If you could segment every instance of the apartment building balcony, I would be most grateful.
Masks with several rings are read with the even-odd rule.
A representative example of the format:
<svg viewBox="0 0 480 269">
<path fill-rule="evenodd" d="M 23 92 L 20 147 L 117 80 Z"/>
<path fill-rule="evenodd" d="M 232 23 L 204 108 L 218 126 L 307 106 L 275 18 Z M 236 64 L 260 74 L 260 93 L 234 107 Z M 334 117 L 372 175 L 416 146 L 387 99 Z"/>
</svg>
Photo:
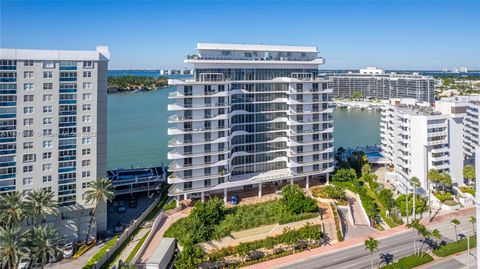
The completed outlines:
<svg viewBox="0 0 480 269">
<path fill-rule="evenodd" d="M 185 128 L 182 130 L 179 129 L 175 127 L 172 127 L 167 130 L 168 135 L 179 135 L 193 133 L 201 133 L 210 132 L 227 131 L 230 129 L 228 128 L 223 127 L 217 128 Z"/>
<path fill-rule="evenodd" d="M 225 172 L 215 174 L 205 175 L 198 175 L 185 177 L 174 175 L 176 174 L 171 174 L 167 179 L 169 184 L 182 184 L 186 182 L 198 181 L 202 180 L 211 179 L 215 179 L 225 177 L 229 177 L 231 174 L 227 171 L 223 171 Z"/>
<path fill-rule="evenodd" d="M 302 156 L 306 156 L 310 155 L 327 153 L 331 153 L 335 150 L 334 149 L 333 147 L 328 147 L 320 149 L 318 151 L 312 150 L 307 150 L 300 152 L 299 152 L 295 150 L 291 150 L 290 149 L 289 154 L 291 157 Z"/>
<path fill-rule="evenodd" d="M 299 146 L 315 144 L 324 143 L 333 143 L 334 140 L 333 137 L 329 139 L 319 139 L 313 140 L 297 141 L 290 139 L 287 145 L 290 147 L 295 146 Z"/>
<path fill-rule="evenodd" d="M 203 163 L 192 165 L 194 164 L 185 164 L 181 165 L 174 161 L 169 164 L 168 169 L 169 172 L 179 171 L 186 170 L 203 168 L 208 167 L 212 167 L 225 166 L 228 164 L 227 160 L 220 160 L 222 161 L 212 162 Z"/>
<path fill-rule="evenodd" d="M 192 94 L 183 94 L 179 92 L 170 92 L 168 96 L 169 99 L 173 99 L 190 98 L 195 98 L 214 97 L 226 97 L 230 94 L 226 91 L 222 91 L 218 92 L 214 91 L 209 91 L 205 92 L 198 93 Z"/>
<path fill-rule="evenodd" d="M 179 152 L 175 150 L 173 150 L 169 152 L 168 151 L 167 156 L 169 160 L 178 159 L 182 159 L 186 157 L 196 157 L 209 156 L 221 154 L 225 154 L 229 152 L 229 150 L 218 150 L 195 152 Z"/>
<path fill-rule="evenodd" d="M 168 147 L 189 146 L 190 144 L 191 146 L 198 145 L 209 144 L 224 143 L 228 142 L 228 137 L 221 137 L 214 140 L 205 140 L 203 139 L 199 141 L 179 141 L 174 138 L 171 139 L 168 144 Z"/>
<path fill-rule="evenodd" d="M 224 119 L 224 120 L 228 119 L 228 114 L 218 114 L 216 115 L 207 116 L 201 117 L 187 117 L 176 115 L 174 115 L 170 116 L 168 122 L 171 123 L 191 122 L 203 121 L 208 120 L 220 120 Z"/>
<path fill-rule="evenodd" d="M 431 149 L 431 153 L 436 154 L 442 153 L 449 152 L 449 150 L 447 146 L 443 146 L 445 147 L 433 148 Z"/>
<path fill-rule="evenodd" d="M 290 129 L 290 135 L 293 136 L 310 134 L 321 133 L 329 133 L 333 132 L 334 128 L 335 127 L 329 127 L 331 128 L 321 129 L 314 129 L 300 130 Z"/>
<path fill-rule="evenodd" d="M 444 162 L 444 163 L 437 165 L 436 165 L 432 163 L 432 168 L 438 170 L 442 170 L 449 169 L 450 165 L 448 162 Z"/>
<path fill-rule="evenodd" d="M 433 156 L 431 156 L 431 161 L 434 162 L 446 161 L 449 160 L 450 156 L 448 154 L 444 154 L 440 156 L 431 155 Z"/>
<path fill-rule="evenodd" d="M 444 136 L 446 137 L 448 135 L 448 131 L 444 130 L 446 131 L 434 132 L 427 133 L 427 137 L 431 137 Z"/>
<path fill-rule="evenodd" d="M 301 167 L 313 165 L 319 164 L 319 165 L 327 163 L 333 163 L 333 158 L 330 158 L 326 159 L 322 159 L 314 160 L 306 162 L 297 162 L 292 159 L 289 164 L 290 168 L 297 167 Z"/>
<path fill-rule="evenodd" d="M 196 54 L 194 55 L 187 55 L 185 59 L 185 63 L 193 63 L 191 64 L 200 63 L 221 63 L 236 64 L 240 63 L 251 64 L 265 63 L 272 64 L 284 64 L 288 63 L 297 64 L 304 64 L 321 65 L 325 63 L 324 58 L 320 57 L 313 58 L 311 57 L 301 57 L 297 58 L 289 57 L 226 57 L 208 57 Z"/>
<path fill-rule="evenodd" d="M 433 146 L 437 145 L 448 144 L 448 142 L 447 138 L 444 138 L 439 140 L 435 140 L 429 141 L 427 142 L 428 146 Z"/>
<path fill-rule="evenodd" d="M 197 109 L 216 108 L 226 108 L 229 106 L 225 103 L 202 103 L 204 104 L 185 105 L 181 106 L 177 104 L 168 104 L 168 110 L 171 111 L 177 111 L 186 110 Z"/>
</svg>

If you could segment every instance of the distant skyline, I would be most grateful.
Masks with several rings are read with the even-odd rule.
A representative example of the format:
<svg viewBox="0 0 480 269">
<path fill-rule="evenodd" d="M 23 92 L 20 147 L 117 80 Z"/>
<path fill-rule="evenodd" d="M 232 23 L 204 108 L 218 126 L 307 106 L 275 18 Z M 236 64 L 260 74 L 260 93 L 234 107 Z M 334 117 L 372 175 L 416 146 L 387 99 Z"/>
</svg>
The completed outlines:
<svg viewBox="0 0 480 269">
<path fill-rule="evenodd" d="M 27 1 L 1 0 L 0 5 L 0 48 L 92 50 L 98 45 L 108 45 L 111 52 L 110 69 L 154 69 L 191 67 L 183 62 L 185 55 L 195 53 L 196 42 L 243 43 L 316 46 L 327 62 L 321 69 L 357 69 L 368 66 L 375 66 L 388 69 L 438 70 L 442 68 L 458 68 L 464 66 L 472 70 L 480 70 L 480 1 L 360 1 L 251 1 L 247 2 L 235 1 L 224 2 L 216 1 Z"/>
</svg>

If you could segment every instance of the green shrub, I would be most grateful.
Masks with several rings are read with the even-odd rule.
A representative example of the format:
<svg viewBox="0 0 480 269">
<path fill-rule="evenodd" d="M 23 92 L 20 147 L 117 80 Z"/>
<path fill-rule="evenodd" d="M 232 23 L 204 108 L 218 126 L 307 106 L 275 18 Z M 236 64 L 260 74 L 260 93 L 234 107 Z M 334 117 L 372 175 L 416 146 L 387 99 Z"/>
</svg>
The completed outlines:
<svg viewBox="0 0 480 269">
<path fill-rule="evenodd" d="M 435 197 L 441 201 L 442 203 L 448 200 L 453 200 L 453 197 L 451 193 L 449 192 L 438 192 L 434 193 Z"/>
<path fill-rule="evenodd" d="M 475 197 L 475 189 L 472 188 L 467 186 L 462 186 L 458 188 L 464 193 L 468 193 Z"/>
<path fill-rule="evenodd" d="M 177 208 L 176 207 L 176 203 L 175 199 L 173 199 L 162 208 L 166 211 L 169 210 Z"/>
<path fill-rule="evenodd" d="M 319 241 L 323 239 L 323 234 L 321 231 L 321 225 L 312 225 L 308 223 L 301 228 L 297 230 L 292 230 L 289 228 L 285 228 L 282 234 L 272 237 L 268 237 L 264 239 L 255 241 L 249 242 L 240 243 L 238 246 L 234 247 L 223 248 L 208 255 L 209 260 L 218 260 L 224 257 L 236 254 L 238 254 L 241 256 L 245 256 L 253 254 L 262 248 L 271 249 L 275 247 L 275 245 L 282 244 L 286 244 L 290 245 L 299 244 L 300 241 L 311 240 Z"/>
<path fill-rule="evenodd" d="M 295 214 L 299 214 L 303 213 L 316 211 L 318 208 L 315 200 L 311 198 L 306 196 L 299 186 L 295 184 L 291 184 L 283 187 L 282 190 L 282 201 L 284 206 L 286 210 Z"/>
<path fill-rule="evenodd" d="M 341 169 L 337 170 L 332 178 L 333 181 L 340 182 L 345 182 L 354 181 L 358 178 L 357 177 L 355 170 L 352 168 L 348 169 Z"/>
<path fill-rule="evenodd" d="M 433 259 L 429 254 L 425 253 L 421 253 L 421 255 L 413 255 L 401 258 L 396 262 L 379 268 L 384 269 L 407 269 L 414 268 L 421 265 L 431 262 Z"/>
<path fill-rule="evenodd" d="M 441 246 L 433 251 L 434 254 L 440 257 L 444 257 L 460 252 L 467 250 L 468 245 L 467 238 L 463 238 L 459 240 L 458 241 L 449 243 L 445 245 Z M 470 236 L 470 248 L 475 248 L 476 246 L 476 237 L 474 236 Z"/>
<path fill-rule="evenodd" d="M 95 265 L 106 252 L 107 250 L 112 248 L 113 245 L 117 242 L 118 238 L 118 236 L 116 236 L 114 237 L 108 241 L 106 243 L 93 257 L 89 259 L 86 265 L 81 268 L 84 269 L 89 269 L 94 268 Z"/>
</svg>

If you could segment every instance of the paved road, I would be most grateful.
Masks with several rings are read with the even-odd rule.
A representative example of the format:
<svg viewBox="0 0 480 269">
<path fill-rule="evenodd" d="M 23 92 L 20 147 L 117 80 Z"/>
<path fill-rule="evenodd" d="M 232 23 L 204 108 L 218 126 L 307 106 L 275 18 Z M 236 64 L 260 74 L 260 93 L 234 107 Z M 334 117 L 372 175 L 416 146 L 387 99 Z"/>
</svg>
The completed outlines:
<svg viewBox="0 0 480 269">
<path fill-rule="evenodd" d="M 357 245 L 352 247 L 346 248 L 332 252 L 300 260 L 292 264 L 282 266 L 276 268 L 284 268 L 307 269 L 313 268 L 332 269 L 350 269 L 371 268 L 370 261 L 370 254 L 365 249 L 363 245 Z M 407 231 L 402 233 L 379 240 L 380 241 L 379 250 L 373 256 L 375 266 L 384 265 L 388 262 L 394 261 L 402 257 L 413 254 L 413 239 L 417 232 L 411 231 Z M 428 226 L 429 229 L 439 229 L 443 236 L 443 240 L 447 242 L 455 240 L 455 232 L 453 226 L 447 221 Z M 460 228 L 464 230 L 468 235 L 472 235 L 472 226 L 468 221 L 468 217 L 459 217 L 458 219 L 461 221 Z M 422 244 L 419 241 L 417 246 Z M 461 233 L 459 228 L 458 233 Z"/>
</svg>

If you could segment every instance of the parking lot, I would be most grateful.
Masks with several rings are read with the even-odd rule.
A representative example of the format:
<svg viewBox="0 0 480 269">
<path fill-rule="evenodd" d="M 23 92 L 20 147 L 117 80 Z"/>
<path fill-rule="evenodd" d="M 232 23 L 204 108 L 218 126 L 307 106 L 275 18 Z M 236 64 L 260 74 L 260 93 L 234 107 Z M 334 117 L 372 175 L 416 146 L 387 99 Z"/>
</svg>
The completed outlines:
<svg viewBox="0 0 480 269">
<path fill-rule="evenodd" d="M 108 204 L 107 227 L 108 233 L 112 234 L 120 232 L 119 230 L 115 231 L 115 226 L 122 225 L 123 229 L 129 226 L 130 223 L 134 221 L 134 219 L 138 218 L 155 199 L 159 195 L 151 193 L 149 198 L 146 193 L 136 193 L 132 194 L 118 195 L 115 200 Z M 132 198 L 130 197 L 136 197 L 136 207 L 132 207 L 128 204 Z M 123 203 L 126 212 L 119 212 L 119 206 Z"/>
</svg>

